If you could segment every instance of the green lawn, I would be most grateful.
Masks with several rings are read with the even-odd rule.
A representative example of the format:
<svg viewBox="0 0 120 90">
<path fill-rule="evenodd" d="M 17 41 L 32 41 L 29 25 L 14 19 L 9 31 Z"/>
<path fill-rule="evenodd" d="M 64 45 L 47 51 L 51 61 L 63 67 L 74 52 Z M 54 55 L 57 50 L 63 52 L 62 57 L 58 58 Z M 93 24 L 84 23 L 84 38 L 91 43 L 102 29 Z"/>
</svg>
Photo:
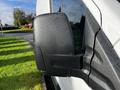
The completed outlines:
<svg viewBox="0 0 120 90">
<path fill-rule="evenodd" d="M 37 69 L 35 63 L 35 58 L 32 47 L 29 44 L 29 43 L 20 38 L 16 37 L 0 37 L 0 90 L 41 90 L 40 77 L 41 74 L 40 73 Z"/>
</svg>

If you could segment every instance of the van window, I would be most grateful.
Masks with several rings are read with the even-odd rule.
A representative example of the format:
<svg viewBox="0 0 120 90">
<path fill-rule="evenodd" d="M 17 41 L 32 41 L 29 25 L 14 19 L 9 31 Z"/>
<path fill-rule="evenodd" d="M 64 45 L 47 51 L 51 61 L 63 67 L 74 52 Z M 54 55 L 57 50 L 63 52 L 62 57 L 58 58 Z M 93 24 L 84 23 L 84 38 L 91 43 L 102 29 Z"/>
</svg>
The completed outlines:
<svg viewBox="0 0 120 90">
<path fill-rule="evenodd" d="M 60 12 L 60 11 L 65 13 L 67 15 L 73 31 L 73 33 L 75 44 L 75 51 L 76 53 L 80 53 L 81 50 L 80 50 L 82 46 L 82 42 L 83 38 L 82 39 L 83 35 L 83 32 L 84 18 L 85 7 L 83 3 L 81 2 L 83 1 L 77 0 L 53 0 L 53 12 Z M 81 17 L 83 17 L 82 22 L 81 24 L 80 20 L 81 22 Z"/>
<path fill-rule="evenodd" d="M 77 0 L 53 0 L 53 12 L 59 12 L 60 10 L 60 6 L 62 8 L 61 11 L 65 13 L 66 13 L 69 18 L 70 21 L 75 23 L 80 21 L 82 15 L 84 14 L 85 8 L 82 2 L 83 1 Z"/>
<path fill-rule="evenodd" d="M 59 9 L 61 5 L 61 0 L 52 0 L 52 11 L 55 12 L 59 12 Z"/>
</svg>

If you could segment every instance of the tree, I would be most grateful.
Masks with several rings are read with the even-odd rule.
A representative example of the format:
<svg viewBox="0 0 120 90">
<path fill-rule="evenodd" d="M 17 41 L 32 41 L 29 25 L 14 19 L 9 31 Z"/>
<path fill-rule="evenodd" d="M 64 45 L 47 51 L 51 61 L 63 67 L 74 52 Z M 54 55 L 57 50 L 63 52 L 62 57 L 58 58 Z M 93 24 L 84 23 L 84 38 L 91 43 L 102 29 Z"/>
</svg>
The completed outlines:
<svg viewBox="0 0 120 90">
<path fill-rule="evenodd" d="M 22 10 L 18 8 L 15 8 L 14 11 L 13 15 L 14 17 L 14 25 L 20 27 L 22 25 L 23 25 L 27 24 L 32 23 L 32 22 L 34 18 L 34 14 L 30 13 L 32 14 L 27 14 Z"/>
<path fill-rule="evenodd" d="M 27 24 L 32 23 L 33 19 L 34 19 L 34 15 L 32 13 L 27 15 L 26 16 Z"/>
<path fill-rule="evenodd" d="M 5 27 L 10 26 L 8 24 L 4 24 Z"/>
<path fill-rule="evenodd" d="M 26 20 L 26 16 L 24 11 L 18 8 L 15 8 L 14 11 L 13 15 L 14 17 L 14 25 L 20 27 L 22 25 L 26 24 L 27 23 Z"/>
<path fill-rule="evenodd" d="M 4 26 L 2 25 L 2 21 L 0 19 L 0 27 Z"/>
</svg>

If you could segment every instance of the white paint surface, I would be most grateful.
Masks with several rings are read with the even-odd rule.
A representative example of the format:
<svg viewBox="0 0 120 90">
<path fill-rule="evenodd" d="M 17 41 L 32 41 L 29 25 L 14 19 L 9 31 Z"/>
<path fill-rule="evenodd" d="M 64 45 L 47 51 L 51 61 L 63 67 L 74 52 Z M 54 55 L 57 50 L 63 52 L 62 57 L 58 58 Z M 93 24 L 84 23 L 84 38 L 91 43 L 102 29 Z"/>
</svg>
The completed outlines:
<svg viewBox="0 0 120 90">
<path fill-rule="evenodd" d="M 118 54 L 118 55 L 120 59 L 120 40 L 114 47 L 114 48 Z"/>
<path fill-rule="evenodd" d="M 120 40 L 120 3 L 116 0 L 94 0 L 94 1 L 98 6 L 100 9 L 102 13 L 102 29 L 112 44 L 115 48 L 115 49 L 119 56 L 120 58 L 120 51 L 119 53 L 120 47 L 118 43 L 117 45 L 119 38 Z M 92 0 L 83 0 L 83 1 L 89 9 L 100 25 L 100 21 L 99 18 L 100 20 L 100 15 L 97 15 L 100 14 L 94 9 L 97 9 L 91 5 L 94 5 L 92 4 Z M 99 14 L 95 14 L 97 13 L 98 13 Z"/>
<path fill-rule="evenodd" d="M 42 14 L 49 13 L 50 13 L 50 0 L 37 0 L 36 13 L 37 16 Z"/>
<path fill-rule="evenodd" d="M 97 21 L 100 26 L 101 21 L 100 18 L 100 13 L 98 9 L 92 1 L 93 0 L 82 0 L 86 6 L 90 11 Z"/>
<path fill-rule="evenodd" d="M 73 77 L 64 77 L 66 78 L 60 77 L 56 77 L 56 79 L 58 82 L 60 86 L 61 90 L 92 90 L 86 83 L 86 82 L 79 78 Z"/>
<path fill-rule="evenodd" d="M 102 28 L 105 33 L 113 45 L 117 44 L 116 43 L 116 40 L 117 42 L 119 38 L 120 40 L 120 29 L 119 31 L 120 27 L 120 3 L 117 2 L 117 0 L 95 0 L 93 1 L 97 4 L 100 9 L 102 13 L 102 21 L 103 25 L 102 23 Z M 92 4 L 92 0 L 83 0 L 86 5 L 92 13 L 98 22 L 101 22 L 99 21 L 100 15 L 97 15 L 100 13 L 97 12 L 96 12 L 95 8 L 91 6 Z M 95 13 L 99 13 L 98 14 L 97 14 Z"/>
</svg>

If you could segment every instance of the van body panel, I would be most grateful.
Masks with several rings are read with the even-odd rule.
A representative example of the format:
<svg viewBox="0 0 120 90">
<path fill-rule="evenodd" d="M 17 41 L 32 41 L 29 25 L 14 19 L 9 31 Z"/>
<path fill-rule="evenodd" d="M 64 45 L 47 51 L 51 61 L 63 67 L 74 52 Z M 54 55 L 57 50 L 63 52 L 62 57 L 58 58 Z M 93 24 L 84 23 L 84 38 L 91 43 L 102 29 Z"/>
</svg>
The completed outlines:
<svg viewBox="0 0 120 90">
<path fill-rule="evenodd" d="M 120 39 L 119 41 L 114 47 L 115 51 L 119 54 L 118 55 L 120 59 Z"/>
<path fill-rule="evenodd" d="M 94 2 L 99 8 L 102 14 L 102 19 L 101 23 L 102 21 L 102 25 L 101 27 L 103 31 L 106 35 L 114 47 L 117 43 L 118 43 L 118 41 L 120 38 L 120 32 L 119 28 L 120 30 L 120 24 L 119 26 L 120 22 L 120 9 L 119 11 L 120 7 L 120 3 L 116 0 L 93 0 Z M 83 0 L 84 3 L 94 16 L 100 25 L 100 15 L 95 14 L 97 13 L 94 7 L 92 6 L 93 4 L 92 0 Z M 100 14 L 99 12 L 98 14 Z"/>
<path fill-rule="evenodd" d="M 37 0 L 36 7 L 36 14 L 37 16 L 42 14 L 49 13 L 50 13 L 51 9 L 50 11 L 51 8 L 50 7 L 51 3 L 50 5 L 50 0 Z"/>
<path fill-rule="evenodd" d="M 117 54 L 120 58 L 120 29 L 119 31 L 120 27 L 120 9 L 119 11 L 120 7 L 120 3 L 116 0 L 93 0 L 93 1 L 97 4 L 95 5 L 91 0 L 82 0 L 94 17 L 97 22 L 101 28 L 103 32 L 107 37 L 115 50 Z M 61 89 L 62 90 L 91 90 L 90 88 L 82 79 L 73 77 L 55 77 L 55 78 Z M 51 12 L 50 8 L 51 8 L 50 4 L 51 6 L 50 0 L 37 0 L 37 6 L 36 10 L 37 16 L 42 14 L 49 13 Z M 102 21 L 101 20 L 100 12 L 97 7 L 95 6 L 97 5 L 101 11 L 102 15 Z M 90 71 L 93 73 L 88 77 L 93 78 L 94 72 L 95 71 Z M 92 63 L 93 68 L 95 62 Z M 94 60 L 95 56 L 94 55 L 93 62 Z M 91 59 L 92 55 L 91 56 L 89 60 Z M 102 23 L 102 24 L 101 26 L 101 21 Z M 90 63 L 90 61 L 87 62 Z M 91 80 L 90 82 L 92 83 Z"/>
</svg>

